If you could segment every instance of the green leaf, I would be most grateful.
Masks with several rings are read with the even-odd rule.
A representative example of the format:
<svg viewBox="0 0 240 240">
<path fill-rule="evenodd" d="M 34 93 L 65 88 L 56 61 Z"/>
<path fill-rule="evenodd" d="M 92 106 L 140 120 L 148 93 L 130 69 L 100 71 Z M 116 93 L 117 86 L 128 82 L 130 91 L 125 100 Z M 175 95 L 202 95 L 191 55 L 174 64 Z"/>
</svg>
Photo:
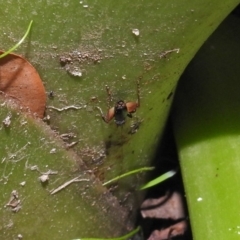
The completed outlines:
<svg viewBox="0 0 240 240">
<path fill-rule="evenodd" d="M 27 239 L 31 239 L 37 235 L 39 239 L 56 239 L 54 238 L 64 239 L 75 238 L 81 235 L 86 236 L 93 235 L 106 237 L 110 235 L 121 235 L 124 230 L 127 231 L 126 226 L 131 227 L 129 223 L 123 221 L 126 212 L 112 196 L 106 192 L 101 183 L 94 175 L 88 172 L 80 158 L 64 144 L 48 126 L 39 120 L 24 115 L 9 107 L 6 101 L 0 100 L 0 119 L 3 121 L 10 118 L 9 125 L 5 124 L 1 124 L 0 133 L 1 144 L 0 145 L 0 157 L 1 161 L 0 176 L 0 190 L 1 192 L 0 201 L 3 207 L 0 210 L 1 217 L 0 225 L 2 229 L 0 232 L 0 239 L 11 239 L 16 238 L 19 233 Z M 107 215 L 104 209 L 111 211 Z"/>
<path fill-rule="evenodd" d="M 176 174 L 176 171 L 170 170 L 172 171 L 169 171 L 154 179 L 150 181 L 146 184 L 141 187 L 140 190 L 146 189 L 156 185 L 168 179 L 169 178 L 170 178 Z"/>
<path fill-rule="evenodd" d="M 240 58 L 239 51 L 240 53 L 240 31 L 239 27 L 240 21 L 239 17 L 235 15 L 230 15 L 221 25 L 202 47 L 188 67 L 180 80 L 179 87 L 176 96 L 172 120 L 178 149 L 186 194 L 189 208 L 191 225 L 195 240 L 208 239 L 237 239 L 239 235 L 238 231 L 240 218 L 238 207 L 240 195 L 239 190 L 239 183 L 240 179 L 239 175 L 240 167 L 239 161 L 240 129 L 239 121 L 240 117 L 240 103 L 239 98 L 240 80 L 240 70 L 239 66 Z"/>
<path fill-rule="evenodd" d="M 31 30 L 31 36 L 18 47 L 18 53 L 22 54 L 35 66 L 42 78 L 47 92 L 54 92 L 55 97 L 48 100 L 47 105 L 55 108 L 46 108 L 50 127 L 56 131 L 43 147 L 41 140 L 47 137 L 36 127 L 24 129 L 20 122 L 11 130 L 1 130 L 1 159 L 8 156 L 8 152 L 15 152 L 27 142 L 35 142 L 23 152 L 33 164 L 42 163 L 41 167 L 49 166 L 63 172 L 63 179 L 54 179 L 51 183 L 54 189 L 78 176 L 77 168 L 81 169 L 83 176 L 95 174 L 96 178 L 91 182 L 97 184 L 96 189 L 85 187 L 84 183 L 73 184 L 58 194 L 48 196 L 34 177 L 35 172 L 27 174 L 31 186 L 26 195 L 27 207 L 32 207 L 31 215 L 24 206 L 16 216 L 7 212 L 3 219 L 8 219 L 2 226 L 7 226 L 12 218 L 16 224 L 11 228 L 5 228 L 0 234 L 1 239 L 14 239 L 18 233 L 31 240 L 37 235 L 43 239 L 72 239 L 81 236 L 106 237 L 123 234 L 135 224 L 139 206 L 135 201 L 144 197 L 144 192 L 132 191 L 146 182 L 146 177 L 132 176 L 130 182 L 128 178 L 120 179 L 118 188 L 114 193 L 114 197 L 103 188 L 101 183 L 134 169 L 150 166 L 164 128 L 168 116 L 178 80 L 187 65 L 200 47 L 221 22 L 240 1 L 235 0 L 221 1 L 196 0 L 146 1 L 90 1 L 86 4 L 81 1 L 65 1 L 55 0 L 47 2 L 22 0 L 20 6 L 7 1 L 1 3 L 2 14 L 0 14 L 1 28 L 0 41 L 3 49 L 8 49 L 16 43 L 30 18 L 34 20 L 34 26 Z M 107 114 L 108 106 L 105 85 L 108 85 L 112 93 L 113 101 L 110 108 L 120 99 L 133 103 L 137 100 L 136 91 L 136 79 L 140 79 L 140 94 L 141 104 L 132 119 L 127 119 L 125 126 L 117 128 L 113 121 L 109 124 L 104 123 L 95 108 L 99 107 Z M 58 147 L 62 150 L 56 155 L 49 154 L 49 148 L 56 148 L 53 142 L 60 141 L 60 135 L 73 133 L 78 144 L 72 149 L 74 157 L 63 147 Z M 122 202 L 128 194 L 127 204 L 128 209 L 115 205 L 121 214 L 115 214 L 118 219 L 109 216 L 109 212 L 116 212 L 111 204 L 112 200 Z M 20 183 L 21 176 L 24 176 L 24 164 L 20 164 L 18 171 L 14 170 L 14 187 Z M 13 189 L 8 183 L 1 191 L 6 193 L 1 201 L 3 207 Z M 34 222 L 32 216 L 38 215 L 39 222 Z M 137 37 L 132 29 L 138 29 L 140 33 Z M 9 109 L 0 117 L 4 120 Z M 40 195 L 39 202 L 33 200 Z M 0 169 L 4 173 L 5 164 Z M 47 203 L 42 199 L 46 195 Z M 173 49 L 181 49 L 178 53 Z M 109 198 L 110 210 L 107 202 Z M 35 215 L 34 209 L 38 209 Z"/>
</svg>

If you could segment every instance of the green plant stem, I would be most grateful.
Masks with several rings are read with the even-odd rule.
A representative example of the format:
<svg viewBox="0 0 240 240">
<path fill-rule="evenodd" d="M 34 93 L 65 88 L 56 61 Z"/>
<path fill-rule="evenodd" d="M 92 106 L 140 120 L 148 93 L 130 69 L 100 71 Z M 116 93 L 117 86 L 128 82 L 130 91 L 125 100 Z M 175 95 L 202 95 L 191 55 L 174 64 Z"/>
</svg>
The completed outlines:
<svg viewBox="0 0 240 240">
<path fill-rule="evenodd" d="M 128 172 L 118 176 L 104 183 L 103 182 L 103 186 L 105 186 L 109 184 L 122 178 L 126 177 L 130 175 L 139 173 L 143 171 L 150 171 L 154 169 L 154 167 L 145 167 L 141 168 L 131 171 Z"/>
<path fill-rule="evenodd" d="M 129 233 L 123 236 L 115 238 L 86 238 L 72 239 L 75 240 L 126 240 L 128 239 L 137 233 L 140 229 L 139 225 L 138 227 Z"/>
<path fill-rule="evenodd" d="M 162 182 L 175 175 L 176 173 L 177 172 L 172 170 L 170 171 L 169 171 L 154 179 L 150 181 L 146 184 L 141 187 L 140 190 L 143 190 L 149 188 L 158 184 Z"/>
<path fill-rule="evenodd" d="M 26 32 L 22 38 L 18 43 L 8 50 L 2 54 L 1 53 L 0 58 L 3 58 L 4 57 L 15 50 L 20 44 L 21 46 L 21 44 L 25 39 L 29 33 L 30 32 L 33 21 L 32 19 L 29 24 Z"/>
</svg>

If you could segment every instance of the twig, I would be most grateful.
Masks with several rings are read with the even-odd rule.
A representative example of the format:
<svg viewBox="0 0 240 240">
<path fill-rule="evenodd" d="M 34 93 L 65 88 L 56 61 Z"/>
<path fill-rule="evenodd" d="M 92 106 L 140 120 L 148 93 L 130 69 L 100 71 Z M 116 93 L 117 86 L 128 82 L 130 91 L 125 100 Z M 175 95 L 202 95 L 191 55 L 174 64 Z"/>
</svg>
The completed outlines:
<svg viewBox="0 0 240 240">
<path fill-rule="evenodd" d="M 88 179 L 79 179 L 80 176 L 79 176 L 77 177 L 76 177 L 66 182 L 57 188 L 51 191 L 51 195 L 52 195 L 62 190 L 71 184 L 75 182 L 88 181 L 90 180 Z"/>
<path fill-rule="evenodd" d="M 164 52 L 160 53 L 160 58 L 162 58 L 166 57 L 167 54 L 174 52 L 179 53 L 180 49 L 178 48 L 175 49 L 163 51 Z"/>
<path fill-rule="evenodd" d="M 81 106 L 78 106 L 72 105 L 71 106 L 67 106 L 62 108 L 58 108 L 53 106 L 47 106 L 48 109 L 52 109 L 57 111 L 60 112 L 65 111 L 71 109 L 75 110 L 79 110 L 85 107 Z"/>
<path fill-rule="evenodd" d="M 28 169 L 32 170 L 33 171 L 35 170 L 42 175 L 57 175 L 58 173 L 58 171 L 51 170 L 51 169 L 46 172 L 44 172 L 40 171 L 37 165 L 32 165 L 34 166 L 28 165 L 28 159 L 25 163 L 25 168 Z"/>
<path fill-rule="evenodd" d="M 69 149 L 73 147 L 78 144 L 79 141 L 74 141 L 76 142 L 67 143 L 66 145 L 66 149 Z"/>
<path fill-rule="evenodd" d="M 20 153 L 24 150 L 25 150 L 28 145 L 32 145 L 30 144 L 32 143 L 28 142 L 26 144 L 14 153 L 8 155 L 11 155 L 9 156 L 9 160 L 13 159 Z"/>
</svg>

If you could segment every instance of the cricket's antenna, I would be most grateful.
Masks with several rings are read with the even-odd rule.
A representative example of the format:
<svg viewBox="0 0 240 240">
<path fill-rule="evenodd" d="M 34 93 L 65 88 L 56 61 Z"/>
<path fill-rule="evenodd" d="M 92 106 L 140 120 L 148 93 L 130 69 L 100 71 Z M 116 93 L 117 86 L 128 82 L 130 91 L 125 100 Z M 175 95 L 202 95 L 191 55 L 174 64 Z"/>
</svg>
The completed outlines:
<svg viewBox="0 0 240 240">
<path fill-rule="evenodd" d="M 110 89 L 107 85 L 105 86 L 106 88 L 108 98 L 107 99 L 108 109 L 112 108 L 111 107 L 110 103 L 112 100 L 112 95 L 110 91 Z"/>
<path fill-rule="evenodd" d="M 140 106 L 140 79 L 142 79 L 142 77 L 139 77 L 137 80 L 137 104 L 139 108 Z"/>
</svg>

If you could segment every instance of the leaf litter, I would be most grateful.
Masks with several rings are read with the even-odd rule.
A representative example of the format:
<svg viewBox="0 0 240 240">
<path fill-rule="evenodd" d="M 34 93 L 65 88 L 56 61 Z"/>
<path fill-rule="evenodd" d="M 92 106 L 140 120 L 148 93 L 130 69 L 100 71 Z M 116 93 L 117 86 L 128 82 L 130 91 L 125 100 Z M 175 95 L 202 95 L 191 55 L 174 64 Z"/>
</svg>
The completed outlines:
<svg viewBox="0 0 240 240">
<path fill-rule="evenodd" d="M 166 228 L 154 230 L 149 237 L 148 240 L 163 240 L 170 239 L 176 236 L 183 235 L 187 228 L 187 223 L 185 219 L 185 214 L 184 212 L 182 198 L 180 194 L 176 192 L 168 193 L 162 197 L 156 198 L 151 198 L 147 199 L 142 203 L 141 208 L 141 214 L 143 218 L 172 219 L 175 223 Z"/>
<path fill-rule="evenodd" d="M 20 56 L 15 54 L 8 54 L 8 55 L 0 59 L 0 91 L 2 94 L 0 96 L 7 100 L 11 100 L 19 105 L 20 109 L 28 112 L 40 118 L 43 118 L 45 110 L 46 102 L 46 96 L 44 87 L 41 78 L 36 70 L 27 60 Z M 0 54 L 3 53 L 0 49 Z"/>
</svg>

